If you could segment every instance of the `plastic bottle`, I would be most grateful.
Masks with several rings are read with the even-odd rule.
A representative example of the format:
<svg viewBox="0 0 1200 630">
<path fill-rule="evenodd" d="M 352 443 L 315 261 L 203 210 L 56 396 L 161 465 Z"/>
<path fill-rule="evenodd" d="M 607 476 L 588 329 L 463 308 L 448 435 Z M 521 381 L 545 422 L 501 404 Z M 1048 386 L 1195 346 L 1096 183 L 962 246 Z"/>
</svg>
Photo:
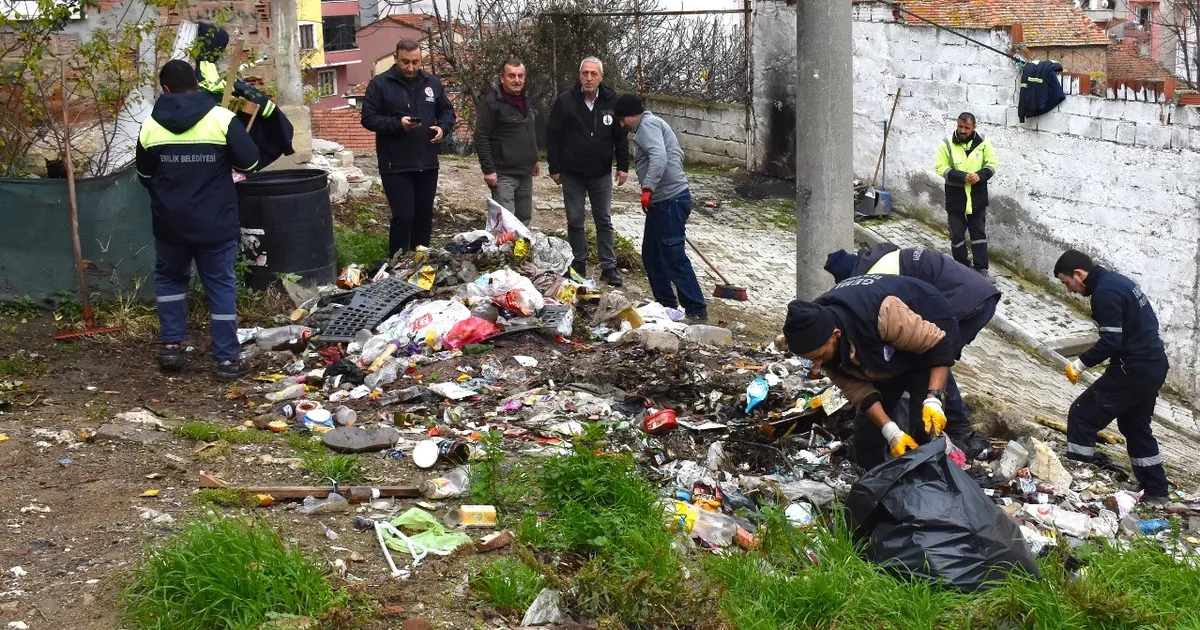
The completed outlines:
<svg viewBox="0 0 1200 630">
<path fill-rule="evenodd" d="M 299 398 L 305 396 L 306 390 L 305 384 L 295 383 L 289 385 L 283 389 L 275 392 L 268 393 L 265 397 L 269 402 L 279 402 Z"/>
<path fill-rule="evenodd" d="M 437 500 L 457 497 L 466 489 L 469 477 L 469 473 L 465 467 L 457 467 L 442 477 L 424 481 L 421 485 L 421 491 L 426 498 Z"/>
<path fill-rule="evenodd" d="M 296 509 L 296 514 L 307 515 L 312 515 L 328 513 L 343 513 L 351 511 L 351 506 L 348 500 L 344 497 L 336 493 L 330 493 L 326 498 L 318 499 L 312 496 L 305 497 L 303 501 L 302 506 Z"/>
<path fill-rule="evenodd" d="M 279 351 L 288 350 L 299 353 L 306 347 L 314 331 L 308 327 L 296 325 L 290 325 L 260 331 L 256 337 L 256 345 L 265 350 Z"/>
<path fill-rule="evenodd" d="M 379 335 L 371 338 L 362 344 L 361 358 L 365 365 L 372 363 L 382 352 L 388 348 L 391 340 L 386 335 Z"/>
<path fill-rule="evenodd" d="M 385 363 L 383 367 L 372 373 L 367 375 L 364 382 L 366 386 L 373 390 L 380 387 L 392 384 L 398 379 L 401 365 L 401 362 L 397 360 L 392 360 Z"/>
</svg>

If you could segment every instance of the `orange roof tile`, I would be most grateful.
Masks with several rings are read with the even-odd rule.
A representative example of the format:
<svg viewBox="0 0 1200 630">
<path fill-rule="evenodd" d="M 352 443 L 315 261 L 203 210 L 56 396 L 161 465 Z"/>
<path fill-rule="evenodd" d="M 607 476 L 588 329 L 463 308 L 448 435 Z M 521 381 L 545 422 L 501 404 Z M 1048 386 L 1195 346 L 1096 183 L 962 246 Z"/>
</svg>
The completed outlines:
<svg viewBox="0 0 1200 630">
<path fill-rule="evenodd" d="M 1107 50 L 1106 69 L 1107 77 L 1111 80 L 1163 81 L 1173 78 L 1170 72 L 1155 60 L 1141 56 L 1138 52 L 1136 45 L 1129 42 L 1110 43 Z"/>
<path fill-rule="evenodd" d="M 1024 44 L 1031 48 L 1108 45 L 1110 40 L 1106 32 L 1067 0 L 905 0 L 902 5 L 913 13 L 940 25 L 952 28 L 988 28 L 1005 27 L 1020 23 L 1023 27 Z M 924 24 L 909 16 L 907 22 L 914 24 Z"/>
</svg>

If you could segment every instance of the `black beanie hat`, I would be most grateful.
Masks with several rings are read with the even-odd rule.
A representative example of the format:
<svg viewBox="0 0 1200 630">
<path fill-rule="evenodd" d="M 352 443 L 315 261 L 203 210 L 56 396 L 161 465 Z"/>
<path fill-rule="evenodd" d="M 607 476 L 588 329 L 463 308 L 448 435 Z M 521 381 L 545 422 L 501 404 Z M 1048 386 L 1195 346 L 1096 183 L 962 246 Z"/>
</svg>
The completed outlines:
<svg viewBox="0 0 1200 630">
<path fill-rule="evenodd" d="M 827 308 L 814 303 L 795 300 L 790 303 L 784 327 L 784 335 L 790 352 L 799 355 L 815 350 L 826 343 L 831 337 L 836 326 L 836 320 L 832 312 Z"/>
<path fill-rule="evenodd" d="M 824 269 L 832 275 L 835 281 L 839 283 L 848 278 L 853 274 L 854 267 L 858 260 L 858 255 L 847 252 L 843 248 L 833 252 L 828 255 Z"/>
<path fill-rule="evenodd" d="M 633 93 L 619 95 L 614 107 L 614 116 L 619 119 L 627 116 L 640 115 L 645 111 L 641 100 Z"/>
</svg>

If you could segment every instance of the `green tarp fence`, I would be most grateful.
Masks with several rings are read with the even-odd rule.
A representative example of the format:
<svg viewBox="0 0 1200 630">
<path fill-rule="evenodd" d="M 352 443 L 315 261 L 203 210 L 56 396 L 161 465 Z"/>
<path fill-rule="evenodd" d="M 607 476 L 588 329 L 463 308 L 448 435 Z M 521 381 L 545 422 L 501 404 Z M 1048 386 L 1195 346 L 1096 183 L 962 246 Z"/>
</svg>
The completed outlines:
<svg viewBox="0 0 1200 630">
<path fill-rule="evenodd" d="M 27 296 L 40 303 L 52 302 L 67 294 L 77 297 L 77 291 L 66 179 L 20 179 L 0 178 L 0 301 L 15 301 Z M 151 228 L 150 200 L 147 190 L 138 183 L 136 171 L 131 167 L 108 176 L 82 179 L 76 182 L 82 255 L 87 262 L 85 275 L 92 297 L 124 297 L 153 298 L 154 243 Z"/>
</svg>

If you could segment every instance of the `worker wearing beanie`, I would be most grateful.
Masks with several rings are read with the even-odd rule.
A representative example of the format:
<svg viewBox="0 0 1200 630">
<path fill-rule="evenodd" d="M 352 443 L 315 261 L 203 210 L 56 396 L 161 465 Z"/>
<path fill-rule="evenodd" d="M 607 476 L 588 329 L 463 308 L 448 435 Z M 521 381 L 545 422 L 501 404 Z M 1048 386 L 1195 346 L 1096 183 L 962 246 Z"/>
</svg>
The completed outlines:
<svg viewBox="0 0 1200 630">
<path fill-rule="evenodd" d="M 685 249 L 686 242 L 685 227 L 691 211 L 692 201 L 683 168 L 683 152 L 673 131 L 666 122 L 644 109 L 641 100 L 633 94 L 623 94 L 617 100 L 614 107 L 614 116 L 631 135 L 634 146 L 634 159 L 638 181 L 642 189 L 641 204 L 646 216 L 642 247 L 642 258 L 655 301 L 673 309 L 682 305 L 687 315 L 685 322 L 691 324 L 707 322 L 707 304 Z"/>
<path fill-rule="evenodd" d="M 871 274 L 847 279 L 811 302 L 797 300 L 790 303 L 783 333 L 789 350 L 821 367 L 861 414 L 855 421 L 855 457 L 861 467 L 869 469 L 885 461 L 885 451 L 897 458 L 945 430 L 945 388 L 950 368 L 961 350 L 958 327 L 951 306 L 936 288 L 919 280 L 902 276 Z M 910 396 L 910 427 L 907 433 L 888 416 L 906 391 Z"/>
<path fill-rule="evenodd" d="M 900 275 L 919 279 L 935 287 L 951 305 L 959 327 L 961 346 L 969 345 L 994 315 L 1001 296 L 1000 291 L 985 278 L 943 253 L 922 247 L 900 249 L 892 243 L 883 243 L 855 254 L 840 250 L 830 253 L 824 268 L 834 277 L 835 282 L 841 282 L 851 277 L 872 274 Z M 966 409 L 952 373 L 946 383 L 947 434 L 958 444 L 965 444 L 972 432 Z"/>
</svg>

